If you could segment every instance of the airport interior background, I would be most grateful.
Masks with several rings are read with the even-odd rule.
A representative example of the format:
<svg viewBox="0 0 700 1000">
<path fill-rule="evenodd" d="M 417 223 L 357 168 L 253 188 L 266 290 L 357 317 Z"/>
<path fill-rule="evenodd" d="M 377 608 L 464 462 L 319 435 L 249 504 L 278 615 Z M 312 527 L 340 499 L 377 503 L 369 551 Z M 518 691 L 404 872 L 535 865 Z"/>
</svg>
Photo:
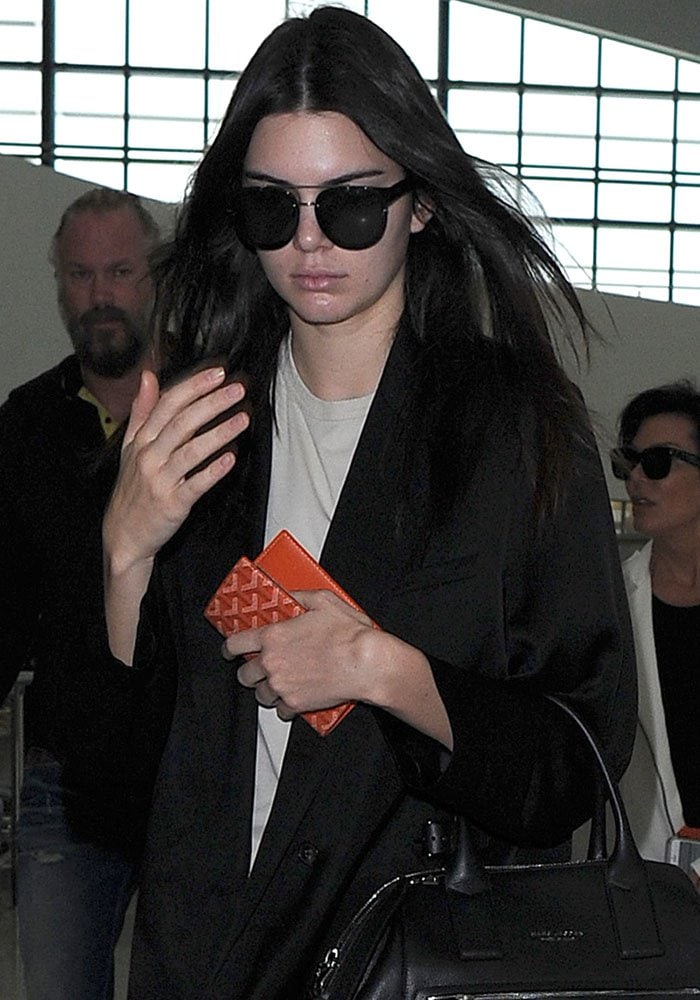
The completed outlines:
<svg viewBox="0 0 700 1000">
<path fill-rule="evenodd" d="M 543 234 L 557 251 L 600 335 L 587 360 L 561 354 L 589 407 L 603 458 L 614 440 L 616 416 L 628 398 L 648 386 L 684 376 L 700 382 L 700 11 L 699 1 L 513 0 L 509 3 L 442 0 L 345 0 L 344 5 L 380 23 L 410 52 L 468 152 L 500 164 L 527 186 Z M 57 312 L 53 277 L 47 258 L 49 242 L 64 206 L 97 183 L 143 195 L 167 233 L 192 170 L 215 133 L 240 69 L 275 23 L 320 5 L 279 0 L 194 0 L 175 5 L 167 0 L 0 0 L 0 251 L 3 364 L 0 373 L 0 398 L 68 354 L 67 337 Z M 0 713 L 0 999 L 25 1000 L 18 950 L 13 887 L 13 830 L 22 753 L 21 682 Z M 623 485 L 609 477 L 610 495 L 622 557 L 641 543 L 631 529 Z M 125 996 L 133 906 L 117 952 L 117 1000 Z"/>
</svg>

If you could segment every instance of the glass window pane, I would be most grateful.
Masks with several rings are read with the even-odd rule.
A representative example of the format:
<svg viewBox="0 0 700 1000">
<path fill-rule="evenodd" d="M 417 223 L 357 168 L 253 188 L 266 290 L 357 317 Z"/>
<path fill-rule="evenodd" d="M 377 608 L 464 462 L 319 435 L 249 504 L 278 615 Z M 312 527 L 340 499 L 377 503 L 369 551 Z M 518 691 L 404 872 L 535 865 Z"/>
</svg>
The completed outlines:
<svg viewBox="0 0 700 1000">
<path fill-rule="evenodd" d="M 671 222 L 671 188 L 641 184 L 601 183 L 599 187 L 598 200 L 598 214 L 600 218 L 627 221 Z"/>
<path fill-rule="evenodd" d="M 141 196 L 172 203 L 178 203 L 182 200 L 188 181 L 193 170 L 192 164 L 166 164 L 154 162 L 155 163 L 129 163 L 127 170 L 127 189 Z"/>
<path fill-rule="evenodd" d="M 592 227 L 579 225 L 565 226 L 556 224 L 552 226 L 553 249 L 571 281 L 579 286 L 590 287 L 593 261 L 593 231 Z"/>
<path fill-rule="evenodd" d="M 63 73 L 56 74 L 56 98 L 55 138 L 58 145 L 86 145 L 124 147 L 124 116 L 125 80 L 121 74 L 93 73 Z"/>
<path fill-rule="evenodd" d="M 129 84 L 129 117 L 128 140 L 130 146 L 169 149 L 201 149 L 204 141 L 203 115 L 204 111 L 204 82 L 202 78 L 158 77 L 144 75 L 131 77 Z"/>
<path fill-rule="evenodd" d="M 678 143 L 677 148 L 677 157 L 676 164 L 678 172 L 693 174 L 700 174 L 700 142 L 695 143 Z"/>
<path fill-rule="evenodd" d="M 235 81 L 227 80 L 210 80 L 207 85 L 208 105 L 208 113 L 209 119 L 206 129 L 206 145 L 210 144 L 213 140 L 224 116 L 235 86 Z"/>
<path fill-rule="evenodd" d="M 285 18 L 285 0 L 257 0 L 253 3 L 246 5 L 245 16 L 241 16 L 240 6 L 230 0 L 209 0 L 209 67 L 218 70 L 242 70 L 266 35 Z"/>
<path fill-rule="evenodd" d="M 53 168 L 58 172 L 85 180 L 97 185 L 110 187 L 119 190 L 123 188 L 124 182 L 124 167 L 122 163 L 97 160 L 65 160 L 57 158 Z"/>
<path fill-rule="evenodd" d="M 42 0 L 0 0 L 0 61 L 17 62 L 39 62 L 42 57 Z"/>
<path fill-rule="evenodd" d="M 453 128 L 464 130 L 472 129 L 482 131 L 492 131 L 497 132 L 508 131 L 517 132 L 519 125 L 519 98 L 517 93 L 485 90 L 463 90 L 451 89 L 448 96 L 448 117 Z"/>
<path fill-rule="evenodd" d="M 652 141 L 616 139 L 601 139 L 599 146 L 599 161 L 601 168 L 622 170 L 626 169 L 638 169 L 641 164 L 645 170 L 656 171 L 671 171 L 673 166 L 673 147 L 671 141 Z"/>
<path fill-rule="evenodd" d="M 642 182 L 646 184 L 665 184 L 670 185 L 672 181 L 672 174 L 669 172 L 657 172 L 647 171 L 637 168 L 638 169 L 616 170 L 601 170 L 599 179 L 602 181 L 615 182 L 626 182 L 635 184 Z"/>
<path fill-rule="evenodd" d="M 700 62 L 679 59 L 679 89 L 684 92 L 693 92 L 700 93 Z"/>
<path fill-rule="evenodd" d="M 597 261 L 599 268 L 616 268 L 627 267 L 640 270 L 649 269 L 662 271 L 668 269 L 670 257 L 670 235 L 669 231 L 634 228 L 600 226 L 598 231 L 597 254 Z"/>
<path fill-rule="evenodd" d="M 35 144 L 41 142 L 41 72 L 30 70 L 0 70 L 0 134 L 4 143 L 28 143 Z"/>
<path fill-rule="evenodd" d="M 669 301 L 669 284 L 667 276 L 663 274 L 651 275 L 645 272 L 626 271 L 622 272 L 599 271 L 596 287 L 600 292 L 659 301 Z"/>
<path fill-rule="evenodd" d="M 521 17 L 469 3 L 450 2 L 449 77 L 454 80 L 476 80 L 486 82 L 517 82 L 520 78 L 521 44 Z"/>
<path fill-rule="evenodd" d="M 596 131 L 597 117 L 597 102 L 595 97 L 581 96 L 566 94 L 525 93 L 523 97 L 523 131 L 534 133 L 585 136 L 594 136 Z"/>
<path fill-rule="evenodd" d="M 678 110 L 677 133 L 679 139 L 686 139 L 691 141 L 700 142 L 700 100 L 679 99 L 678 104 Z"/>
<path fill-rule="evenodd" d="M 437 76 L 438 28 L 438 0 L 423 0 L 420 4 L 412 3 L 410 16 L 406 16 L 406 5 L 395 0 L 370 0 L 367 11 L 369 18 L 385 30 L 406 50 L 424 78 L 433 79 Z"/>
<path fill-rule="evenodd" d="M 583 167 L 591 167 L 595 166 L 596 148 L 594 139 L 581 139 L 565 137 L 534 136 L 524 135 L 522 141 L 522 163 L 529 165 Z"/>
<path fill-rule="evenodd" d="M 602 97 L 600 104 L 600 128 L 602 136 L 644 138 L 671 139 L 673 135 L 674 103 L 672 99 L 642 97 Z"/>
<path fill-rule="evenodd" d="M 287 0 L 288 14 L 289 17 L 306 15 L 318 7 L 326 5 L 329 0 Z M 343 0 L 342 6 L 356 13 L 363 14 L 365 9 L 365 0 Z M 396 0 L 400 4 L 403 0 Z"/>
<path fill-rule="evenodd" d="M 592 218 L 594 213 L 594 186 L 593 182 L 537 179 L 528 179 L 528 186 L 540 201 L 547 216 L 551 218 Z"/>
<path fill-rule="evenodd" d="M 700 282 L 700 229 L 693 231 L 680 230 L 676 232 L 674 242 L 674 267 L 679 270 L 694 273 Z"/>
<path fill-rule="evenodd" d="M 189 0 L 185 3 L 174 3 L 170 0 L 139 0 L 129 5 L 129 34 L 128 55 L 130 64 L 139 66 L 205 68 L 205 0 Z"/>
<path fill-rule="evenodd" d="M 596 86 L 598 73 L 598 40 L 596 36 L 588 33 L 526 18 L 525 23 L 524 68 L 523 78 L 526 83 L 532 83 L 580 86 Z"/>
<path fill-rule="evenodd" d="M 693 270 L 683 269 L 676 267 L 672 279 L 674 301 L 683 301 L 689 304 L 695 304 L 700 301 L 700 271 L 696 268 Z M 696 248 L 696 252 L 700 251 L 700 246 Z M 692 302 L 693 298 L 696 302 Z"/>
<path fill-rule="evenodd" d="M 56 32 L 55 50 L 57 62 L 103 65 L 123 65 L 125 61 L 126 26 L 125 13 L 125 0 L 112 0 L 108 3 L 97 3 L 93 0 L 55 0 Z M 163 33 L 161 25 L 158 32 Z"/>
<path fill-rule="evenodd" d="M 673 90 L 675 83 L 675 73 L 676 59 L 672 56 L 635 45 L 603 38 L 601 49 L 601 83 L 603 87 L 633 90 Z"/>
<path fill-rule="evenodd" d="M 700 185 L 689 186 L 681 185 L 676 189 L 675 214 L 675 221 L 682 224 L 688 224 L 700 226 Z M 700 271 L 700 257 L 696 262 L 696 266 Z"/>
<path fill-rule="evenodd" d="M 688 290 L 681 288 L 673 291 L 673 301 L 679 304 L 685 304 L 695 306 L 700 306 L 700 289 L 696 290 L 692 289 Z"/>
<path fill-rule="evenodd" d="M 590 180 L 595 179 L 595 172 L 593 168 L 588 169 L 580 167 L 555 167 L 548 164 L 543 166 L 523 166 L 522 171 L 523 178 L 529 177 L 543 179 Z"/>
<path fill-rule="evenodd" d="M 462 146 L 470 155 L 495 164 L 516 166 L 518 162 L 518 141 L 516 135 L 500 135 L 493 133 L 482 133 L 476 132 L 462 133 L 457 131 L 458 138 Z"/>
<path fill-rule="evenodd" d="M 497 163 L 517 164 L 518 160 L 518 143 L 519 99 L 517 93 L 474 90 L 463 90 L 451 89 L 448 95 L 448 119 L 455 130 L 462 145 L 469 154 Z"/>
<path fill-rule="evenodd" d="M 41 165 L 41 160 L 35 158 L 41 151 L 40 145 L 27 145 L 17 146 L 10 144 L 0 143 L 0 155 L 19 156 L 31 164 Z"/>
</svg>

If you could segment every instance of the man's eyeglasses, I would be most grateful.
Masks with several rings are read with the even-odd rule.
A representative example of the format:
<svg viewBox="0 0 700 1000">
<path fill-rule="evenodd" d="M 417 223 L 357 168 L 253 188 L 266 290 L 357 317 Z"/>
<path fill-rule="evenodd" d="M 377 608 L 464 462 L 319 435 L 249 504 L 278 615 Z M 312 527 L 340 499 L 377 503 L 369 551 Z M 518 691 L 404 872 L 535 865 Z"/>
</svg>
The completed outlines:
<svg viewBox="0 0 700 1000">
<path fill-rule="evenodd" d="M 700 456 L 675 447 L 664 445 L 655 445 L 639 451 L 630 446 L 623 446 L 612 450 L 610 455 L 613 474 L 619 479 L 627 480 L 630 476 L 633 469 L 640 463 L 644 474 L 648 479 L 657 480 L 665 478 L 670 472 L 673 459 L 677 459 L 700 468 Z"/>
<path fill-rule="evenodd" d="M 369 248 L 380 241 L 386 229 L 389 206 L 400 197 L 412 190 L 413 184 L 408 177 L 387 188 L 367 186 L 341 185 L 321 189 L 313 201 L 300 201 L 293 191 L 276 185 L 250 186 L 242 188 L 236 205 L 235 222 L 238 236 L 248 249 L 273 250 L 282 248 L 292 240 L 298 228 L 300 206 L 314 206 L 318 226 L 333 244 L 343 249 L 358 250 Z"/>
</svg>

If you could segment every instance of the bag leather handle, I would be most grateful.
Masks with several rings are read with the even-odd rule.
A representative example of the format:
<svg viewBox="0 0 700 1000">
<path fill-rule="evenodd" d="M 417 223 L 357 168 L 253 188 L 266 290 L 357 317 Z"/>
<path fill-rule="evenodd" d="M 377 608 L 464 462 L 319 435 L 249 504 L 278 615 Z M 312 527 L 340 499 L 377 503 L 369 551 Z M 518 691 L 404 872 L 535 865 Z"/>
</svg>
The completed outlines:
<svg viewBox="0 0 700 1000">
<path fill-rule="evenodd" d="M 597 814 L 602 803 L 603 813 L 605 800 L 609 801 L 615 828 L 615 843 L 608 857 L 600 857 L 604 852 L 604 825 L 593 823 L 589 853 L 601 860 L 585 863 L 604 865 L 609 910 L 616 927 L 620 957 L 634 958 L 663 954 L 644 863 L 636 846 L 622 798 L 616 784 L 611 777 L 599 744 L 587 725 L 569 705 L 557 696 L 546 694 L 547 699 L 567 714 L 576 724 L 589 744 L 597 764 L 602 792 L 601 801 L 595 805 Z M 474 851 L 465 820 L 460 817 L 456 851 L 445 873 L 445 885 L 452 893 L 467 896 L 490 892 L 488 873 Z M 493 958 L 501 954 L 495 918 L 488 928 L 488 918 L 480 928 L 478 951 L 483 958 L 490 938 Z M 471 948 L 465 957 L 475 957 Z M 455 911 L 454 918 L 461 923 L 459 914 Z M 464 906 L 455 909 L 463 913 Z"/>
</svg>

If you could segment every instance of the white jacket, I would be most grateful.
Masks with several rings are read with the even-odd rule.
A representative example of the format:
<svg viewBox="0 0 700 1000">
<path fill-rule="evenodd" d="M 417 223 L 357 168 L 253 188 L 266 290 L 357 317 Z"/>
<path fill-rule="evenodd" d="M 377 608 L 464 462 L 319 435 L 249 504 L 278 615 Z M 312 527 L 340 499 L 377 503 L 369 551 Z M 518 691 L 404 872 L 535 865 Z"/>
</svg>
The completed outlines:
<svg viewBox="0 0 700 1000">
<path fill-rule="evenodd" d="M 653 632 L 650 560 L 653 545 L 651 541 L 624 561 L 623 570 L 633 626 L 638 675 L 638 722 L 632 759 L 620 785 L 636 841 L 642 856 L 654 860 L 664 860 L 666 841 L 684 825 L 681 801 L 672 766 L 661 693 Z"/>
</svg>

